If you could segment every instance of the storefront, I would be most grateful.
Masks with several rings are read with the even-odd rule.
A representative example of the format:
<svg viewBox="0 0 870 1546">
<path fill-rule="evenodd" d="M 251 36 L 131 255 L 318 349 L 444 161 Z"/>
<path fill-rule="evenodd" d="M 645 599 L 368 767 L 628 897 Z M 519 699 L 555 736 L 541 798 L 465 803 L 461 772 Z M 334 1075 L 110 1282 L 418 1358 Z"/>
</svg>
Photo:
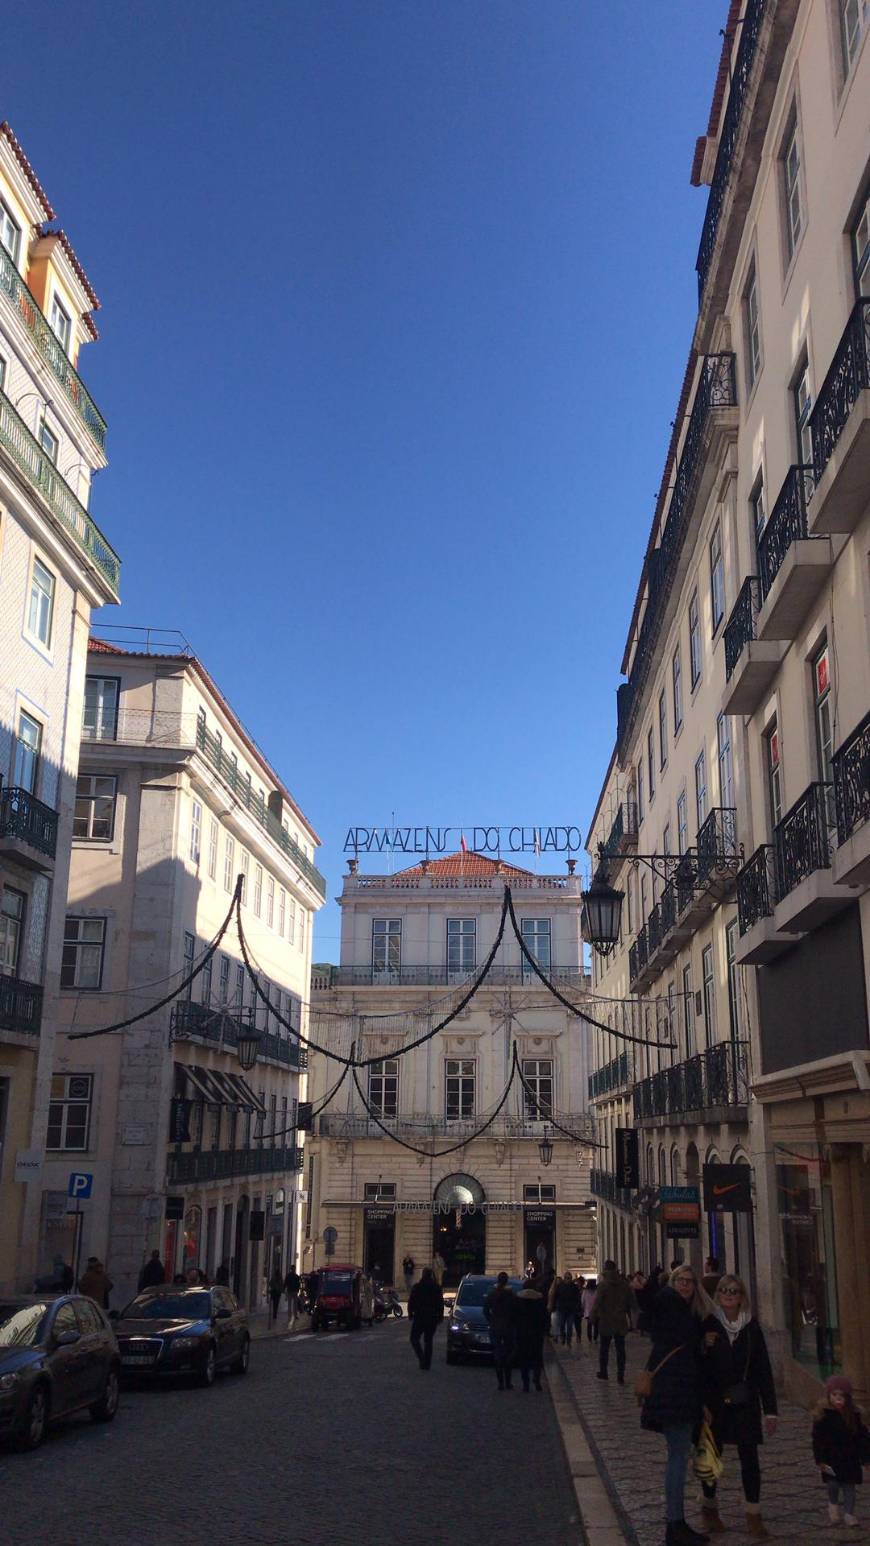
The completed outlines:
<svg viewBox="0 0 870 1546">
<path fill-rule="evenodd" d="M 815 1145 L 790 1146 L 778 1143 L 775 1150 L 784 1315 L 793 1358 L 817 1378 L 824 1379 L 842 1367 L 842 1350 L 834 1227 L 834 1205 L 830 1162 Z"/>
<path fill-rule="evenodd" d="M 524 1266 L 529 1263 L 535 1263 L 539 1271 L 543 1273 L 554 1267 L 556 1259 L 556 1213 L 555 1204 L 549 1206 L 538 1204 L 524 1207 Z"/>
<path fill-rule="evenodd" d="M 391 1204 L 367 1204 L 364 1209 L 364 1242 L 363 1265 L 365 1270 L 379 1282 L 389 1284 L 394 1283 L 395 1259 L 395 1211 Z"/>
<path fill-rule="evenodd" d="M 476 1179 L 462 1172 L 446 1177 L 436 1188 L 433 1207 L 432 1255 L 434 1260 L 439 1256 L 444 1261 L 443 1282 L 446 1287 L 456 1287 L 465 1273 L 484 1273 L 486 1261 L 486 1219 L 484 1190 Z"/>
</svg>

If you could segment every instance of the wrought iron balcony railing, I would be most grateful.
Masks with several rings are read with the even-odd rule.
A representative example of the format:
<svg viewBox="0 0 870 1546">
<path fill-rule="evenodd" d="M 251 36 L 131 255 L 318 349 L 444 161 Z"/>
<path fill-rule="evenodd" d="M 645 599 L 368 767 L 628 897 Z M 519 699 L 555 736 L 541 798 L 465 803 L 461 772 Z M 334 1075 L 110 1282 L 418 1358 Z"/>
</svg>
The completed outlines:
<svg viewBox="0 0 870 1546">
<path fill-rule="evenodd" d="M 856 302 L 824 382 L 818 393 L 810 418 L 813 452 L 813 468 L 816 481 L 821 478 L 860 393 L 870 386 L 870 298 L 862 297 Z"/>
<path fill-rule="evenodd" d="M 0 444 L 30 485 L 35 488 L 56 517 L 71 535 L 79 547 L 99 569 L 117 597 L 119 590 L 121 562 L 88 512 L 59 473 L 50 458 L 30 432 L 8 398 L 0 391 Z"/>
<path fill-rule="evenodd" d="M 0 974 L 0 1029 L 37 1037 L 40 1033 L 43 1001 L 43 987 L 11 975 Z"/>
<path fill-rule="evenodd" d="M 742 586 L 724 632 L 725 652 L 726 680 L 730 680 L 746 645 L 756 639 L 756 622 L 760 601 L 758 576 L 748 576 Z"/>
<path fill-rule="evenodd" d="M 649 956 L 648 941 L 645 924 L 640 930 L 629 950 L 629 982 L 634 982 L 646 968 Z"/>
<path fill-rule="evenodd" d="M 676 1117 L 717 1108 L 745 1106 L 748 1100 L 747 1042 L 730 1040 L 713 1046 L 682 1063 L 661 1070 L 636 1085 L 633 1094 L 634 1119 L 639 1122 L 645 1118 Z"/>
<path fill-rule="evenodd" d="M 769 518 L 758 541 L 758 554 L 760 598 L 764 602 L 792 544 L 799 540 L 808 538 L 807 506 L 815 489 L 813 467 L 804 465 L 795 465 L 790 468 Z"/>
<path fill-rule="evenodd" d="M 870 713 L 868 713 L 833 756 L 833 768 L 838 844 L 844 844 L 853 833 L 870 819 Z"/>
<path fill-rule="evenodd" d="M 615 1175 L 611 1172 L 598 1168 L 592 1168 L 590 1175 L 590 1189 L 593 1195 L 613 1204 L 627 1211 L 631 1211 L 631 1193 L 629 1189 L 617 1187 Z"/>
<path fill-rule="evenodd" d="M 281 1173 L 297 1173 L 303 1169 L 304 1149 L 296 1146 L 280 1146 L 229 1150 L 218 1150 L 195 1152 L 169 1153 L 167 1157 L 167 1178 L 170 1183 L 179 1184 L 220 1180 L 241 1176 Z"/>
<path fill-rule="evenodd" d="M 742 937 L 762 918 L 772 917 L 777 898 L 775 850 L 772 844 L 762 844 L 740 870 L 737 877 L 737 896 L 739 931 Z"/>
<path fill-rule="evenodd" d="M 638 829 L 638 816 L 636 802 L 629 800 L 620 803 L 603 849 L 605 859 L 612 859 L 619 855 L 627 845 L 637 841 Z"/>
<path fill-rule="evenodd" d="M 41 310 L 5 249 L 0 245 L 0 292 L 6 294 L 32 336 L 37 347 L 95 442 L 104 450 L 106 438 L 106 423 Z"/>
<path fill-rule="evenodd" d="M 677 890 L 674 875 L 665 886 L 659 903 L 661 922 L 662 939 L 665 939 L 675 925 L 680 911 L 677 904 Z"/>
<path fill-rule="evenodd" d="M 411 1141 L 450 1136 L 460 1139 L 474 1136 L 480 1131 L 485 1115 L 455 1118 L 430 1113 L 378 1114 L 379 1122 L 365 1112 L 342 1113 L 329 1111 L 319 1117 L 320 1135 L 340 1139 L 365 1138 L 382 1138 L 384 1126 L 392 1134 L 403 1136 Z M 540 1139 L 547 1124 L 547 1112 L 538 1117 L 499 1114 L 486 1130 L 486 1136 L 521 1139 Z M 593 1120 L 585 1114 L 566 1115 L 559 1112 L 557 1118 L 560 1125 L 575 1134 L 579 1139 L 592 1137 Z"/>
<path fill-rule="evenodd" d="M 58 820 L 58 813 L 50 807 L 37 799 L 26 789 L 14 786 L 8 786 L 0 789 L 0 837 L 20 839 L 36 850 L 53 859 L 56 855 Z"/>
<path fill-rule="evenodd" d="M 699 306 L 702 299 L 715 247 L 745 101 L 756 55 L 759 35 L 766 7 L 766 0 L 747 0 L 741 20 L 742 28 L 729 88 L 729 95 L 722 120 L 718 148 L 696 263 L 699 291 Z"/>
<path fill-rule="evenodd" d="M 192 1037 L 208 1041 L 233 1051 L 237 1048 L 240 1024 L 243 1020 L 246 1027 L 250 1024 L 251 1011 L 231 1012 L 190 1000 L 176 999 L 172 1006 L 170 1018 L 171 1036 L 176 1040 L 186 1040 Z M 292 1037 L 286 1037 L 268 1031 L 261 1036 L 258 1049 L 258 1057 L 283 1063 L 290 1067 L 304 1069 L 307 1065 L 307 1051 Z"/>
<path fill-rule="evenodd" d="M 646 923 L 647 951 L 648 959 L 652 958 L 660 947 L 662 940 L 661 916 L 659 904 L 655 903 L 648 916 Z"/>
<path fill-rule="evenodd" d="M 588 1076 L 588 1093 L 590 1100 L 625 1087 L 631 1077 L 631 1068 L 628 1052 L 622 1052 L 605 1065 Z"/>
<path fill-rule="evenodd" d="M 696 854 L 696 884 L 702 887 L 709 881 L 715 871 L 726 869 L 736 872 L 739 850 L 737 839 L 737 814 L 735 808 L 712 808 L 698 832 Z"/>
<path fill-rule="evenodd" d="M 833 826 L 833 786 L 829 783 L 817 782 L 810 785 L 776 827 L 774 835 L 778 900 L 782 900 L 803 880 L 817 871 L 828 868 L 831 862 L 829 834 Z"/>
<path fill-rule="evenodd" d="M 480 964 L 459 970 L 442 963 L 434 965 L 403 965 L 394 967 L 352 966 L 334 966 L 329 974 L 327 986 L 332 987 L 365 987 L 369 986 L 416 987 L 440 986 L 470 982 L 481 968 Z M 506 986 L 527 984 L 534 981 L 534 975 L 527 965 L 496 965 L 490 969 L 483 986 Z M 543 969 L 551 981 L 564 986 L 582 987 L 587 979 L 583 967 L 578 965 L 564 966 L 544 965 Z"/>
</svg>

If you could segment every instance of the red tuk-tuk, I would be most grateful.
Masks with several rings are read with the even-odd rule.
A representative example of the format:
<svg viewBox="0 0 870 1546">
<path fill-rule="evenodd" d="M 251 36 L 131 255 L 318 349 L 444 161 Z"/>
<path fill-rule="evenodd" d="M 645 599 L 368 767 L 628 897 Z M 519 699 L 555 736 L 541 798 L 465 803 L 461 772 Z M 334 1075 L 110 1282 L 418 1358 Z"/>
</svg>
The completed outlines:
<svg viewBox="0 0 870 1546">
<path fill-rule="evenodd" d="M 364 1320 L 369 1325 L 373 1323 L 374 1310 L 371 1280 L 360 1267 L 352 1264 L 332 1264 L 320 1269 L 317 1296 L 312 1312 L 311 1328 L 317 1331 L 333 1322 L 348 1329 L 358 1329 Z"/>
</svg>

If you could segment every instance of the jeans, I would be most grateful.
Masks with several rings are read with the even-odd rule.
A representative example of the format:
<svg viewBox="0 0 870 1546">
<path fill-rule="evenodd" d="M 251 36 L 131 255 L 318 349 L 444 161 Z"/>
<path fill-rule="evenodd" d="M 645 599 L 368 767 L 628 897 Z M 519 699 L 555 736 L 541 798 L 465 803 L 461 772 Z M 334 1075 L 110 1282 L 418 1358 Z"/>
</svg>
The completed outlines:
<svg viewBox="0 0 870 1546">
<path fill-rule="evenodd" d="M 505 1385 L 510 1388 L 511 1380 L 511 1370 L 515 1344 L 515 1339 L 512 1330 L 503 1331 L 491 1330 L 495 1369 L 499 1386 Z"/>
<path fill-rule="evenodd" d="M 287 1299 L 288 1301 L 288 1324 L 294 1324 L 298 1316 L 298 1293 L 288 1293 Z"/>
<path fill-rule="evenodd" d="M 560 1310 L 558 1311 L 559 1323 L 559 1332 L 560 1340 L 570 1346 L 572 1341 L 574 1329 L 574 1314 L 572 1310 Z"/>
<path fill-rule="evenodd" d="M 666 1519 L 669 1524 L 684 1519 L 684 1494 L 688 1463 L 692 1448 L 692 1423 L 682 1423 L 666 1427 L 664 1431 L 667 1447 L 667 1456 L 665 1476 Z"/>
<path fill-rule="evenodd" d="M 741 1477 L 745 1499 L 749 1504 L 756 1504 L 760 1501 L 761 1485 L 761 1476 L 757 1446 L 749 1442 L 738 1442 L 736 1447 L 741 1471 Z M 716 1498 L 716 1483 L 702 1482 L 702 1488 L 705 1499 L 712 1500 Z"/>
<path fill-rule="evenodd" d="M 416 1322 L 412 1322 L 410 1340 L 422 1368 L 431 1368 L 434 1332 L 435 1328 L 430 1325 L 421 1325 Z"/>
<path fill-rule="evenodd" d="M 599 1330 L 597 1321 L 593 1322 L 592 1318 L 586 1317 L 587 1338 L 589 1342 L 597 1341 L 599 1337 Z"/>
<path fill-rule="evenodd" d="M 536 1389 L 541 1389 L 541 1378 L 543 1359 L 543 1348 L 533 1350 L 523 1349 L 519 1356 L 519 1366 L 524 1390 L 528 1391 L 530 1387 L 530 1374 L 533 1378 Z"/>
<path fill-rule="evenodd" d="M 856 1500 L 855 1484 L 840 1484 L 833 1478 L 825 1478 L 825 1482 L 829 1501 L 833 1505 L 837 1505 L 840 1500 L 840 1491 L 842 1491 L 842 1501 L 845 1512 L 854 1516 Z"/>
<path fill-rule="evenodd" d="M 625 1336 L 617 1333 L 612 1336 L 602 1334 L 600 1339 L 599 1362 L 600 1371 L 606 1375 L 608 1368 L 609 1354 L 611 1341 L 615 1344 L 616 1356 L 617 1375 L 621 1380 L 624 1376 L 626 1359 Z"/>
</svg>

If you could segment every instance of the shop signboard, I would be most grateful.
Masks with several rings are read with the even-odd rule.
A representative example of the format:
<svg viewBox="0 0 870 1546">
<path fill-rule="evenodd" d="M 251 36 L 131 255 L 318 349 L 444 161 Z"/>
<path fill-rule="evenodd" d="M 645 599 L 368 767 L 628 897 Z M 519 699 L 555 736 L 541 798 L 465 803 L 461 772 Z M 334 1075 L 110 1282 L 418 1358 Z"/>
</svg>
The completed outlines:
<svg viewBox="0 0 870 1546">
<path fill-rule="evenodd" d="M 638 1133 L 636 1129 L 617 1127 L 615 1131 L 616 1169 L 615 1183 L 617 1188 L 636 1190 L 639 1186 L 639 1152 Z"/>
<path fill-rule="evenodd" d="M 666 1238 L 697 1238 L 700 1221 L 700 1197 L 699 1188 L 695 1186 L 682 1187 L 664 1186 L 659 1189 L 660 1217 L 666 1227 Z M 694 1225 L 694 1233 L 689 1232 Z"/>
<path fill-rule="evenodd" d="M 752 1213 L 751 1169 L 748 1165 L 711 1163 L 703 1166 L 704 1207 L 707 1212 Z"/>
<path fill-rule="evenodd" d="M 395 1214 L 393 1207 L 386 1205 L 366 1205 L 364 1212 L 365 1222 L 369 1224 L 389 1224 L 394 1222 Z"/>
<path fill-rule="evenodd" d="M 666 1222 L 666 1238 L 672 1240 L 696 1240 L 700 1238 L 700 1222 Z"/>
<path fill-rule="evenodd" d="M 553 1227 L 555 1223 L 555 1208 L 532 1206 L 525 1208 L 524 1213 L 525 1224 L 529 1226 L 544 1227 Z"/>
</svg>

